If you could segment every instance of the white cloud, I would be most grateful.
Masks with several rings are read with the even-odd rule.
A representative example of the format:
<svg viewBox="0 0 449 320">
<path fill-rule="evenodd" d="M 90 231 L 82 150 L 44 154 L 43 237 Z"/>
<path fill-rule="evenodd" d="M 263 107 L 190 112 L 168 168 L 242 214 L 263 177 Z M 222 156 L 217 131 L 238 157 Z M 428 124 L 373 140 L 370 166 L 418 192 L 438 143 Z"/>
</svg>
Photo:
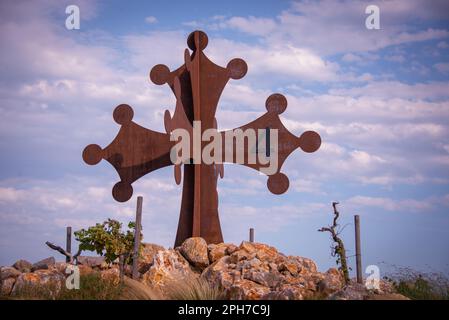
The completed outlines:
<svg viewBox="0 0 449 320">
<path fill-rule="evenodd" d="M 448 74 L 449 72 L 449 63 L 438 63 L 434 65 L 434 68 L 440 72 L 444 74 Z"/>
<path fill-rule="evenodd" d="M 419 212 L 431 210 L 432 206 L 432 202 L 430 199 L 422 200 L 409 199 L 395 200 L 390 198 L 382 197 L 355 196 L 346 200 L 344 204 L 358 209 L 362 209 L 366 207 L 375 207 L 390 211 L 398 211 L 402 212 L 411 210 Z"/>
<path fill-rule="evenodd" d="M 448 48 L 449 46 L 449 44 L 445 41 L 440 41 L 439 43 L 438 41 L 437 47 L 443 49 Z"/>
<path fill-rule="evenodd" d="M 331 89 L 330 93 L 341 95 L 347 95 L 353 97 L 364 95 L 372 97 L 393 98 L 419 99 L 438 98 L 449 98 L 449 92 L 447 89 L 449 86 L 449 82 L 436 82 L 424 83 L 408 84 L 397 81 L 374 81 L 363 86 L 357 87 L 352 87 L 344 89 Z"/>
<path fill-rule="evenodd" d="M 156 17 L 152 16 L 148 16 L 145 18 L 145 22 L 149 24 L 153 24 L 158 22 L 158 19 Z"/>
<path fill-rule="evenodd" d="M 229 60 L 235 57 L 235 53 L 238 52 L 239 57 L 243 58 L 248 64 L 248 71 L 251 75 L 270 74 L 277 76 L 283 75 L 306 81 L 334 81 L 338 79 L 339 66 L 335 63 L 325 60 L 310 50 L 288 44 L 286 45 L 263 46 L 240 43 L 224 39 L 214 39 L 213 46 L 207 49 L 211 58 L 219 64 L 226 65 Z"/>
<path fill-rule="evenodd" d="M 386 186 L 398 185 L 399 184 L 416 185 L 421 183 L 428 182 L 426 178 L 420 174 L 416 174 L 411 176 L 400 176 L 393 174 L 389 175 L 385 173 L 384 175 L 376 176 L 375 175 L 371 176 L 361 176 L 357 179 L 359 179 L 361 183 L 366 184 Z"/>
<path fill-rule="evenodd" d="M 398 54 L 397 55 L 393 55 L 385 57 L 385 59 L 389 61 L 402 63 L 406 61 L 406 59 L 404 55 Z"/>
<path fill-rule="evenodd" d="M 440 1 L 434 5 L 430 6 L 424 1 L 405 2 L 391 1 L 381 3 L 381 32 L 371 32 L 365 28 L 364 21 L 366 17 L 365 11 L 366 3 L 353 1 L 305 1 L 303 2 L 293 2 L 290 9 L 285 10 L 274 19 L 270 19 L 255 17 L 232 17 L 220 24 L 221 27 L 229 27 L 253 35 L 262 36 L 268 43 L 288 43 L 303 48 L 307 48 L 326 55 L 331 54 L 349 52 L 360 52 L 373 51 L 393 45 L 437 39 L 448 37 L 449 31 L 442 29 L 431 29 L 416 31 L 406 26 L 412 23 L 411 17 L 418 17 L 423 20 L 428 20 L 436 17 L 445 18 L 434 9 L 439 7 L 443 10 L 448 10 L 447 3 Z"/>
<path fill-rule="evenodd" d="M 302 193 L 308 193 L 321 195 L 324 194 L 321 187 L 321 183 L 319 181 L 315 180 L 311 180 L 302 178 L 303 179 L 299 178 L 290 182 L 290 186 L 295 192 Z"/>
<path fill-rule="evenodd" d="M 272 32 L 277 26 L 273 19 L 265 18 L 259 18 L 252 16 L 246 17 L 232 17 L 220 26 L 224 27 L 225 26 L 243 31 L 244 32 L 249 33 L 255 35 L 266 35 Z"/>
<path fill-rule="evenodd" d="M 342 60 L 346 62 L 359 62 L 363 61 L 363 58 L 361 56 L 351 53 L 347 53 L 343 55 Z"/>
<path fill-rule="evenodd" d="M 13 188 L 7 187 L 9 188 L 0 188 L 0 203 L 16 202 L 23 198 L 24 197 L 24 193 L 21 191 Z"/>
<path fill-rule="evenodd" d="M 386 161 L 380 157 L 375 155 L 372 155 L 364 151 L 358 150 L 354 150 L 350 152 L 350 154 L 351 158 L 357 163 L 363 166 L 369 166 L 374 165 L 377 163 L 385 163 Z"/>
</svg>

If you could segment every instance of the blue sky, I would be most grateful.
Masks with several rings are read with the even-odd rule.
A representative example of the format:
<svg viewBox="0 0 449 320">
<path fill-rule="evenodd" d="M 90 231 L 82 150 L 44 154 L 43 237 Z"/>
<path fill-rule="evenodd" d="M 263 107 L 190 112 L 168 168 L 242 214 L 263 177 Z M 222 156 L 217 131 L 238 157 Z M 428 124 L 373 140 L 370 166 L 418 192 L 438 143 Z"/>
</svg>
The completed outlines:
<svg viewBox="0 0 449 320">
<path fill-rule="evenodd" d="M 281 196 L 271 195 L 266 186 L 266 177 L 244 167 L 226 165 L 225 178 L 219 181 L 219 209 L 225 241 L 237 243 L 247 238 L 250 226 L 256 229 L 256 240 L 274 245 L 284 253 L 311 257 L 322 271 L 334 265 L 328 235 L 316 231 L 331 222 L 331 201 L 340 201 L 342 235 L 348 247 L 348 255 L 353 255 L 353 214 L 361 215 L 363 265 L 378 264 L 384 273 L 393 265 L 444 271 L 449 271 L 449 30 L 448 5 L 446 1 L 296 1 L 126 1 L 47 1 L 26 2 L 3 1 L 0 5 L 0 101 L 0 264 L 10 264 L 20 258 L 35 260 L 55 254 L 43 244 L 48 240 L 63 245 L 66 225 L 83 228 L 111 217 L 124 222 L 133 219 L 136 195 L 144 195 L 144 240 L 168 246 L 173 245 L 178 219 L 181 188 L 175 184 L 171 167 L 146 176 L 134 184 L 134 197 L 124 204 L 113 201 L 111 190 L 117 179 L 115 171 L 105 161 L 94 167 L 85 165 L 81 158 L 83 148 L 92 142 L 105 147 L 115 136 L 119 128 L 112 119 L 112 111 L 119 103 L 129 103 L 134 109 L 136 123 L 163 132 L 163 111 L 174 109 L 175 101 L 169 89 L 149 83 L 148 73 L 153 65 L 163 63 L 173 69 L 182 64 L 187 35 L 197 28 L 205 31 L 210 38 L 205 53 L 221 66 L 237 56 L 248 63 L 248 73 L 243 79 L 230 82 L 223 93 L 217 112 L 219 127 L 225 129 L 239 126 L 264 114 L 266 97 L 275 92 L 283 93 L 288 99 L 288 107 L 282 118 L 286 126 L 296 135 L 311 129 L 320 133 L 324 143 L 318 152 L 309 155 L 298 150 L 287 159 L 282 171 L 290 178 L 290 189 Z M 81 30 L 66 30 L 65 6 L 77 3 L 81 12 Z M 365 8 L 370 3 L 380 7 L 381 30 L 365 29 Z"/>
</svg>

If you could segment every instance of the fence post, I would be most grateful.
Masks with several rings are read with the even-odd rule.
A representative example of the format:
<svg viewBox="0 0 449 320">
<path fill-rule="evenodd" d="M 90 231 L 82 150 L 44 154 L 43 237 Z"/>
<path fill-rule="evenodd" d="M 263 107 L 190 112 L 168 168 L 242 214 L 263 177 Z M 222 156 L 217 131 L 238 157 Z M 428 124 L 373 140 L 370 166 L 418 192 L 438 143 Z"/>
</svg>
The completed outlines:
<svg viewBox="0 0 449 320">
<path fill-rule="evenodd" d="M 4 267 L 0 266 L 0 296 L 3 289 L 3 279 L 1 275 L 2 271 L 2 268 Z"/>
<path fill-rule="evenodd" d="M 361 252 L 360 229 L 360 220 L 359 215 L 355 215 L 354 217 L 355 229 L 355 237 L 356 257 L 356 265 L 357 283 L 363 284 L 363 281 L 362 271 Z"/>
<path fill-rule="evenodd" d="M 140 241 L 141 225 L 142 209 L 143 197 L 138 195 L 137 200 L 136 216 L 135 225 L 136 223 L 134 238 L 133 262 L 132 271 L 132 278 L 137 280 L 138 276 L 138 263 L 139 253 Z"/>
<path fill-rule="evenodd" d="M 67 253 L 71 253 L 71 245 L 72 227 L 70 226 L 69 225 L 66 229 L 66 251 Z M 68 263 L 70 262 L 70 258 L 68 257 L 66 257 L 66 262 Z"/>
<path fill-rule="evenodd" d="M 249 240 L 250 242 L 254 242 L 254 228 L 250 228 L 249 233 Z"/>
</svg>

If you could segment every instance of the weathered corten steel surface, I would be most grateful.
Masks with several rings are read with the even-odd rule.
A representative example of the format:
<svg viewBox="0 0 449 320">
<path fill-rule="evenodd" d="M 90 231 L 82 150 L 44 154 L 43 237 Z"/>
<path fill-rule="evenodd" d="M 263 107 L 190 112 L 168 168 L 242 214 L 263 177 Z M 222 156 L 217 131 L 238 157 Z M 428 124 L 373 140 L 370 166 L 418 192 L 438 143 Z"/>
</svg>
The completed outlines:
<svg viewBox="0 0 449 320">
<path fill-rule="evenodd" d="M 133 191 L 131 184 L 148 173 L 163 167 L 173 165 L 170 159 L 170 151 L 176 142 L 170 140 L 170 135 L 173 130 L 179 128 L 186 129 L 192 138 L 193 121 L 201 121 L 201 133 L 208 129 L 217 129 L 216 110 L 221 93 L 229 80 L 243 78 L 247 71 L 247 64 L 241 59 L 233 59 L 224 68 L 213 63 L 203 52 L 208 43 L 208 36 L 203 31 L 194 31 L 188 36 L 187 44 L 191 51 L 185 48 L 183 65 L 172 72 L 167 66 L 160 64 L 153 67 L 150 73 L 150 80 L 157 85 L 168 84 L 177 99 L 173 115 L 166 109 L 164 117 L 165 133 L 149 130 L 133 122 L 133 109 L 124 103 L 115 108 L 113 118 L 121 127 L 115 139 L 105 149 L 92 143 L 83 150 L 83 160 L 92 166 L 105 159 L 114 167 L 120 176 L 120 180 L 112 189 L 113 198 L 120 202 L 125 202 L 131 198 Z M 183 192 L 175 246 L 179 245 L 188 237 L 201 236 L 209 243 L 219 243 L 223 241 L 218 212 L 218 201 L 217 184 L 218 176 L 224 177 L 223 163 L 206 164 L 202 162 L 193 164 L 184 159 L 183 163 L 174 166 L 175 183 L 180 184 L 182 178 L 181 167 L 183 165 Z M 257 119 L 239 128 L 243 130 L 252 129 L 278 130 L 278 169 L 268 177 L 267 186 L 273 194 L 282 194 L 289 188 L 289 181 L 286 175 L 280 172 L 283 163 L 292 152 L 299 147 L 306 152 L 314 152 L 320 147 L 321 141 L 320 136 L 315 131 L 306 131 L 299 138 L 289 132 L 282 123 L 279 116 L 287 108 L 287 100 L 282 94 L 273 94 L 266 99 L 266 113 Z M 259 162 L 258 156 L 255 163 L 249 163 L 248 154 L 253 147 L 244 144 L 244 165 L 259 171 L 268 165 Z M 235 156 L 237 145 L 233 140 L 234 157 L 226 160 L 234 163 L 238 162 Z M 201 142 L 200 152 L 208 142 Z M 224 163 L 225 148 L 223 145 L 222 158 Z M 219 132 L 224 141 L 226 132 Z M 191 151 L 194 144 L 191 140 Z"/>
</svg>

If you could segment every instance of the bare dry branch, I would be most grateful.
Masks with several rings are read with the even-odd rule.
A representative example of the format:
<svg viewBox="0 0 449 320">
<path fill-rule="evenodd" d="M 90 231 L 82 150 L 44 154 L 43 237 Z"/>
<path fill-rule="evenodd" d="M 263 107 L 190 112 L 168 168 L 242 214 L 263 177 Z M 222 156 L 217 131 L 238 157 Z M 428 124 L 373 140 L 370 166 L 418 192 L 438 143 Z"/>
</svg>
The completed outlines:
<svg viewBox="0 0 449 320">
<path fill-rule="evenodd" d="M 46 245 L 52 249 L 57 251 L 62 254 L 68 258 L 70 263 L 73 263 L 81 253 L 82 251 L 80 248 L 76 254 L 72 256 L 72 254 L 68 252 L 61 247 L 54 244 L 48 241 L 47 240 Z"/>
<path fill-rule="evenodd" d="M 334 212 L 333 224 L 328 227 L 323 227 L 317 231 L 322 232 L 329 232 L 335 244 L 332 248 L 332 256 L 337 256 L 337 265 L 340 265 L 339 269 L 343 272 L 345 283 L 347 283 L 350 281 L 347 263 L 346 252 L 343 241 L 339 236 L 339 232 L 335 230 L 338 228 L 338 219 L 340 215 L 339 211 L 337 209 L 338 202 L 333 202 L 332 204 Z"/>
</svg>

